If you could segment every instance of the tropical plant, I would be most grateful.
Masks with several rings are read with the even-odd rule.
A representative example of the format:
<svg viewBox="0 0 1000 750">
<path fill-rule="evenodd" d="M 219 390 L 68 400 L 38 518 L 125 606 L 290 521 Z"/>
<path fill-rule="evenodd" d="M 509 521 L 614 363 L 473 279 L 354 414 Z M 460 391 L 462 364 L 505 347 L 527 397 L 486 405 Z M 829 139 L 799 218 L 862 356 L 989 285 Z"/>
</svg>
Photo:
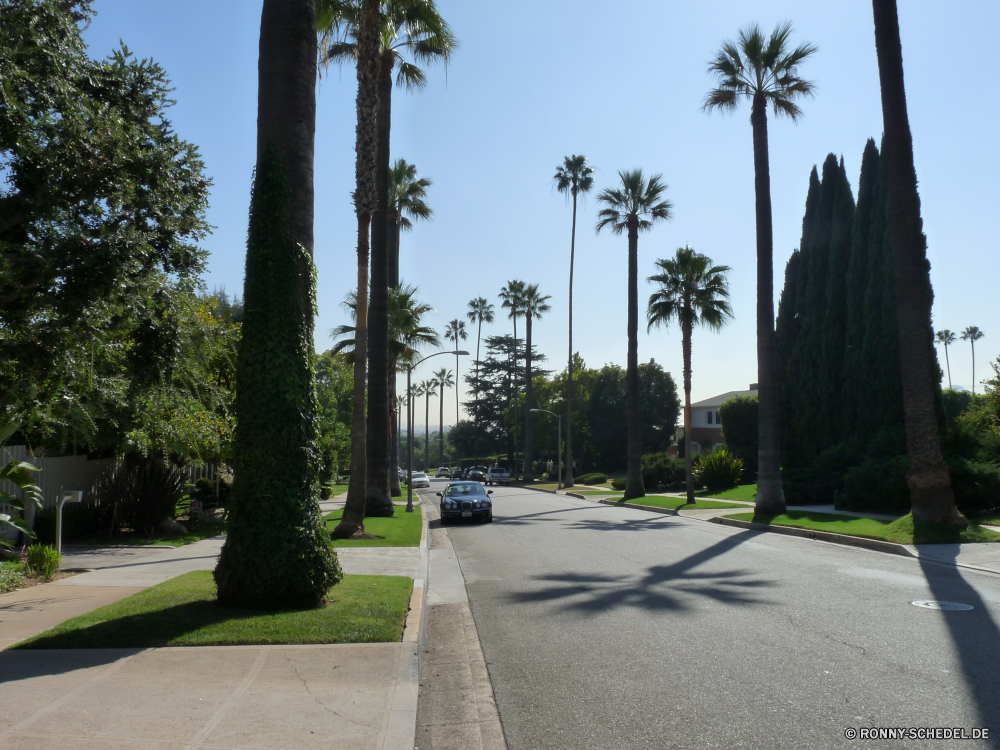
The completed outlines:
<svg viewBox="0 0 1000 750">
<path fill-rule="evenodd" d="M 551 299 L 551 295 L 540 295 L 537 284 L 529 284 L 524 287 L 521 303 L 522 313 L 525 317 L 526 335 L 525 380 L 526 395 L 524 409 L 524 459 L 523 480 L 531 483 L 534 479 L 533 465 L 532 422 L 531 408 L 533 408 L 532 393 L 532 362 L 531 355 L 532 321 L 541 318 L 543 314 L 551 310 L 547 300 Z"/>
<path fill-rule="evenodd" d="M 35 544 L 27 547 L 25 558 L 25 565 L 28 570 L 39 578 L 45 581 L 50 581 L 58 571 L 63 556 L 52 547 L 48 545 Z"/>
<path fill-rule="evenodd" d="M 574 483 L 572 466 L 573 462 L 572 437 L 573 359 L 573 288 L 575 253 L 575 235 L 578 198 L 580 194 L 589 192 L 593 186 L 593 170 L 587 163 L 587 157 L 580 155 L 565 156 L 563 164 L 557 167 L 554 177 L 557 190 L 572 198 L 573 209 L 571 235 L 571 250 L 569 280 L 569 348 L 567 371 L 566 416 L 566 457 L 564 487 L 573 487 Z"/>
<path fill-rule="evenodd" d="M 227 509 L 227 537 L 214 573 L 220 602 L 263 609 L 316 607 L 343 575 L 319 511 L 318 460 L 315 384 L 312 367 L 315 270 L 313 263 L 313 179 L 316 69 L 314 0 L 264 0 L 260 27 L 256 170 L 251 199 L 244 292 L 244 317 L 237 366 L 236 428 L 234 450 L 235 483 Z"/>
<path fill-rule="evenodd" d="M 19 497 L 1 489 L 0 490 L 0 507 L 6 506 L 23 513 L 29 505 L 39 511 L 42 507 L 41 489 L 35 484 L 30 472 L 41 471 L 38 467 L 24 461 L 10 460 L 0 468 L 0 488 L 2 488 L 4 482 L 10 482 L 19 488 L 23 497 Z M 23 518 L 14 518 L 8 513 L 0 513 L 0 531 L 10 527 L 32 538 L 36 538 L 35 533 Z M 14 421 L 0 427 L 0 448 L 18 429 L 21 423 Z M 4 535 L 0 533 L 0 546 L 10 547 L 11 543 Z"/>
<path fill-rule="evenodd" d="M 732 454 L 725 448 L 719 448 L 713 452 L 700 455 L 695 481 L 704 486 L 711 492 L 722 491 L 736 486 L 739 482 L 743 472 L 743 461 Z"/>
<path fill-rule="evenodd" d="M 794 99 L 812 94 L 814 85 L 798 76 L 798 66 L 817 50 L 806 42 L 792 50 L 788 49 L 792 28 L 790 22 L 780 23 L 768 38 L 757 24 L 750 24 L 740 31 L 737 42 L 725 42 L 709 68 L 709 73 L 717 78 L 718 87 L 708 94 L 703 105 L 704 110 L 734 111 L 743 99 L 751 102 L 755 175 L 757 265 L 757 344 L 760 417 L 758 494 L 756 504 L 757 513 L 782 514 L 786 508 L 781 481 L 777 371 L 774 332 L 773 273 L 773 244 L 767 124 L 767 107 L 771 106 L 776 116 L 785 115 L 795 122 L 802 113 Z"/>
<path fill-rule="evenodd" d="M 398 286 L 400 277 L 399 266 L 400 234 L 402 229 L 408 231 L 413 230 L 413 220 L 429 220 L 433 215 L 433 210 L 426 204 L 426 190 L 432 183 L 428 178 L 419 177 L 416 167 L 402 159 L 397 159 L 389 174 L 389 286 Z"/>
<path fill-rule="evenodd" d="M 691 445 L 691 412 L 692 334 L 694 326 L 702 325 L 717 332 L 733 315 L 729 300 L 729 290 L 726 275 L 731 268 L 724 265 L 713 265 L 711 258 L 686 246 L 677 250 L 673 258 L 656 260 L 660 272 L 647 280 L 659 285 L 659 289 L 650 296 L 647 312 L 648 330 L 677 320 L 682 332 L 683 384 L 685 395 L 684 424 L 685 445 Z M 695 503 L 693 478 L 692 451 L 685 452 L 687 503 Z"/>
<path fill-rule="evenodd" d="M 912 141 L 907 111 L 896 0 L 872 0 L 883 115 L 883 155 L 886 160 L 886 178 L 888 185 L 888 219 L 896 289 L 907 452 L 909 460 L 907 482 L 910 490 L 912 514 L 916 522 L 937 522 L 961 527 L 968 523 L 956 507 L 951 480 L 940 444 L 935 378 L 937 370 L 933 349 L 931 319 L 932 291 L 926 254 L 926 238 L 923 234 Z"/>
<path fill-rule="evenodd" d="M 478 386 L 479 378 L 481 331 L 483 322 L 492 324 L 495 318 L 494 307 L 486 298 L 478 297 L 468 303 L 467 317 L 471 324 L 477 325 L 477 337 L 476 370 L 475 375 L 476 381 L 474 409 L 476 427 L 475 456 L 479 456 L 480 417 L 479 412 L 479 391 Z"/>
<path fill-rule="evenodd" d="M 962 341 L 969 341 L 971 346 L 972 356 L 972 394 L 975 395 L 975 342 L 983 338 L 984 334 L 977 326 L 968 326 L 963 331 L 960 337 Z"/>
<path fill-rule="evenodd" d="M 943 345 L 946 359 L 946 364 L 949 387 L 950 391 L 952 388 L 952 382 L 950 372 L 950 361 L 948 353 L 948 346 L 954 344 L 956 340 L 956 335 L 948 329 L 944 329 L 936 332 L 935 337 L 935 341 Z M 973 387 L 974 385 L 974 371 L 973 373 Z"/>
<path fill-rule="evenodd" d="M 445 388 L 452 387 L 456 385 L 453 374 L 445 368 L 442 368 L 434 373 L 434 383 L 439 388 L 440 394 L 440 411 L 439 434 L 439 466 L 444 464 L 444 431 L 443 427 L 444 411 L 443 401 Z"/>
<path fill-rule="evenodd" d="M 512 350 L 513 364 L 512 398 L 514 403 L 518 401 L 517 370 L 517 319 L 522 313 L 521 306 L 525 283 L 519 280 L 509 280 L 498 295 L 502 302 L 502 308 L 508 310 L 508 318 L 513 321 L 514 339 L 514 346 Z M 518 449 L 517 443 L 518 439 L 518 415 L 516 407 L 514 413 L 514 454 L 517 455 Z M 517 480 L 518 468 L 517 461 L 515 459 L 513 477 Z"/>
<path fill-rule="evenodd" d="M 628 240 L 628 320 L 627 324 L 628 346 L 626 381 L 627 385 L 628 457 L 627 481 L 625 499 L 645 496 L 641 472 L 641 453 L 638 358 L 637 348 L 638 328 L 638 235 L 640 231 L 649 231 L 654 223 L 671 218 L 672 203 L 663 197 L 667 187 L 659 174 L 645 178 L 641 169 L 630 171 L 618 171 L 621 187 L 604 189 L 596 199 L 605 206 L 598 214 L 597 232 L 608 227 L 616 236 L 626 231 Z"/>
<path fill-rule="evenodd" d="M 464 341 L 468 338 L 466 330 L 465 322 L 457 318 L 447 324 L 445 334 L 445 339 L 454 343 L 454 351 L 459 352 L 460 341 Z M 456 368 L 455 372 L 456 388 L 456 424 L 461 418 L 459 404 L 459 388 L 457 387 L 459 367 L 459 356 L 456 352 Z"/>
</svg>

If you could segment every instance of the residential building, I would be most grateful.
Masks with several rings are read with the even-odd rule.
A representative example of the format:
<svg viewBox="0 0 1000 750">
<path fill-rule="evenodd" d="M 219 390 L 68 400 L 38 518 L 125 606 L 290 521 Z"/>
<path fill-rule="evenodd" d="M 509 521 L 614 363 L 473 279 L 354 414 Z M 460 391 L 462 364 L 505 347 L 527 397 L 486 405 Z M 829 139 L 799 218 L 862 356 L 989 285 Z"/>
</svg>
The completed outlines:
<svg viewBox="0 0 1000 750">
<path fill-rule="evenodd" d="M 711 443 L 711 451 L 723 446 L 725 442 L 722 432 L 722 426 L 719 410 L 722 404 L 732 398 L 739 396 L 756 396 L 758 385 L 754 382 L 747 390 L 731 391 L 691 404 L 692 426 L 692 441 L 694 454 L 699 452 L 704 444 Z M 677 453 L 676 444 L 683 440 L 684 435 L 683 412 L 682 406 L 681 423 L 677 427 L 675 437 L 675 444 L 669 451 L 672 455 Z"/>
</svg>

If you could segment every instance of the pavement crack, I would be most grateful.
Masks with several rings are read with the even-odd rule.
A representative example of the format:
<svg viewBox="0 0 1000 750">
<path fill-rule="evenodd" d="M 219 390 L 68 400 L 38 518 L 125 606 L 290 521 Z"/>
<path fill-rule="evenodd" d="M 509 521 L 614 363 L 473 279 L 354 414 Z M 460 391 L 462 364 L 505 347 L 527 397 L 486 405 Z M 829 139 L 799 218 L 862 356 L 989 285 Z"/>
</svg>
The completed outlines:
<svg viewBox="0 0 1000 750">
<path fill-rule="evenodd" d="M 300 681 L 305 691 L 324 711 L 337 717 L 351 724 L 358 726 L 367 726 L 345 716 L 339 712 L 333 709 L 321 700 L 319 696 L 312 691 L 306 679 L 302 677 L 296 665 L 291 659 L 290 655 L 286 655 L 286 660 L 291 667 L 295 675 Z"/>
</svg>

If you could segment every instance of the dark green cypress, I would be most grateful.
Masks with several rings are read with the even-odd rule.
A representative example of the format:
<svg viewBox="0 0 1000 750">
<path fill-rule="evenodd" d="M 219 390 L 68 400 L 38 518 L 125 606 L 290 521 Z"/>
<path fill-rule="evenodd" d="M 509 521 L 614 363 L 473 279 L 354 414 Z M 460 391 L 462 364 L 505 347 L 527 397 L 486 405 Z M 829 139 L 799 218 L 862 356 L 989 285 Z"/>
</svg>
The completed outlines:
<svg viewBox="0 0 1000 750">
<path fill-rule="evenodd" d="M 319 507 L 316 401 L 312 367 L 315 272 L 308 251 L 293 239 L 284 166 L 273 146 L 262 150 L 252 191 L 245 277 L 242 335 L 237 361 L 236 427 L 234 445 L 234 487 L 227 509 L 227 536 L 215 573 L 220 602 L 267 609 L 312 607 L 321 604 L 329 588 L 343 578 L 336 554 L 329 541 Z"/>
</svg>

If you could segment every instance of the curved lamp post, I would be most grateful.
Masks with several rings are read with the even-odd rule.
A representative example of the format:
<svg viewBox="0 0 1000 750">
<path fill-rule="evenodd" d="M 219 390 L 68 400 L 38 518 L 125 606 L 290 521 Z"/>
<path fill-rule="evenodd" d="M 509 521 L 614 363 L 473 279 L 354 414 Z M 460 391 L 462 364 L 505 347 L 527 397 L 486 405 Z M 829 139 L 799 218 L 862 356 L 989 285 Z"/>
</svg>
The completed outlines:
<svg viewBox="0 0 1000 750">
<path fill-rule="evenodd" d="M 427 356 L 410 366 L 407 370 L 407 404 L 408 408 L 407 421 L 408 435 L 407 458 L 408 467 L 407 472 L 407 503 L 405 512 L 410 513 L 414 512 L 412 499 L 413 449 L 413 406 L 411 394 L 411 375 L 413 369 L 432 357 L 445 354 L 454 355 L 469 355 L 468 351 L 441 351 Z M 456 415 L 457 420 L 459 415 Z"/>
<path fill-rule="evenodd" d="M 548 410 L 533 408 L 528 411 L 535 413 L 540 412 L 547 413 L 557 418 L 558 422 L 558 439 L 557 446 L 558 464 L 557 485 L 557 489 L 562 489 L 562 472 L 561 449 L 561 415 L 555 413 Z"/>
</svg>

